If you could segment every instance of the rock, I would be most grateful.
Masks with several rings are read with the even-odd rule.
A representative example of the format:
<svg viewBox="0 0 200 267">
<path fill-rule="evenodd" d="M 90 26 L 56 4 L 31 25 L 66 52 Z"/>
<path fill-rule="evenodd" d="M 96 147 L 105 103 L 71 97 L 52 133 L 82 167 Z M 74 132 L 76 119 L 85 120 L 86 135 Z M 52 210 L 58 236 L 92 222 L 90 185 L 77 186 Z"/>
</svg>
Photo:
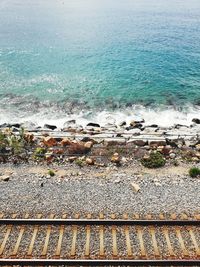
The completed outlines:
<svg viewBox="0 0 200 267">
<path fill-rule="evenodd" d="M 0 175 L 0 180 L 3 181 L 4 181 L 8 182 L 10 178 L 10 175 L 2 175 L 1 177 Z"/>
<path fill-rule="evenodd" d="M 85 126 L 89 127 L 93 127 L 98 128 L 101 126 L 97 123 L 89 123 Z"/>
<path fill-rule="evenodd" d="M 76 124 L 76 120 L 72 120 L 74 119 L 70 120 L 64 123 L 63 126 L 65 128 L 70 127 L 74 127 Z"/>
<path fill-rule="evenodd" d="M 70 145 L 71 143 L 71 141 L 69 139 L 65 138 L 63 139 L 62 139 L 61 143 L 62 144 L 60 145 L 65 147 Z"/>
<path fill-rule="evenodd" d="M 113 146 L 122 145 L 120 146 L 125 145 L 126 145 L 126 139 L 124 138 L 105 138 L 104 141 L 104 143 L 106 147 Z"/>
<path fill-rule="evenodd" d="M 171 159 L 175 159 L 176 155 L 175 153 L 170 153 L 170 155 L 169 155 Z"/>
<path fill-rule="evenodd" d="M 94 163 L 94 159 L 90 158 L 86 158 L 85 162 L 86 160 L 86 164 L 90 165 L 94 165 L 95 161 Z"/>
<path fill-rule="evenodd" d="M 93 144 L 98 144 L 98 141 L 97 141 L 90 137 L 86 136 L 82 138 L 81 141 L 86 143 L 87 142 L 91 141 Z"/>
<path fill-rule="evenodd" d="M 162 146 L 161 152 L 160 149 L 159 151 L 159 146 L 158 149 L 159 153 L 160 151 L 163 155 L 168 156 L 170 154 L 171 148 L 170 146 Z"/>
<path fill-rule="evenodd" d="M 134 191 L 136 192 L 140 191 L 140 189 L 139 185 L 133 182 L 132 181 L 131 185 Z"/>
<path fill-rule="evenodd" d="M 143 148 L 139 148 L 135 151 L 134 152 L 134 158 L 139 159 L 141 159 L 143 157 L 145 157 L 143 156 L 147 153 L 146 152 Z"/>
<path fill-rule="evenodd" d="M 118 164 L 120 163 L 120 157 L 118 153 L 114 153 L 112 157 L 111 158 L 111 162 Z"/>
<path fill-rule="evenodd" d="M 185 143 L 185 142 L 184 138 L 176 138 L 172 139 L 166 138 L 166 144 L 172 147 L 173 148 L 177 148 L 179 144 L 184 145 Z"/>
<path fill-rule="evenodd" d="M 128 161 L 126 157 L 122 157 L 121 160 L 121 162 L 125 164 L 125 163 L 129 162 Z"/>
<path fill-rule="evenodd" d="M 114 181 L 115 184 L 117 184 L 121 182 L 121 180 L 118 176 Z"/>
<path fill-rule="evenodd" d="M 46 124 L 45 123 L 44 128 L 52 130 L 55 130 L 57 127 L 58 126 Z"/>
<path fill-rule="evenodd" d="M 194 155 L 199 159 L 200 159 L 200 153 L 198 152 Z"/>
<path fill-rule="evenodd" d="M 148 127 L 154 128 L 158 128 L 158 125 L 157 124 L 153 124 L 148 126 Z"/>
<path fill-rule="evenodd" d="M 76 157 L 69 157 L 68 160 L 71 164 L 73 162 L 78 158 Z"/>
<path fill-rule="evenodd" d="M 139 122 L 132 121 L 131 123 L 130 121 L 130 126 L 125 128 L 127 129 L 125 130 L 130 130 L 134 128 L 139 128 L 140 130 L 143 126 L 142 123 L 137 123 Z"/>
<path fill-rule="evenodd" d="M 161 183 L 157 182 L 154 183 L 156 187 L 162 186 L 161 185 Z"/>
<path fill-rule="evenodd" d="M 149 144 L 150 146 L 154 146 L 158 147 L 161 146 L 165 146 L 166 144 L 166 140 L 162 139 L 164 140 L 160 140 L 150 141 Z"/>
<path fill-rule="evenodd" d="M 49 147 L 56 146 L 57 144 L 57 143 L 55 139 L 56 138 L 51 137 L 47 136 L 49 137 L 45 137 L 43 140 L 44 145 L 48 146 Z"/>
<path fill-rule="evenodd" d="M 198 144 L 195 146 L 197 150 L 200 150 L 200 144 Z"/>
<path fill-rule="evenodd" d="M 193 122 L 197 124 L 200 124 L 200 119 L 196 118 L 193 118 L 192 121 Z"/>
<path fill-rule="evenodd" d="M 32 143 L 34 140 L 34 135 L 29 133 L 25 133 L 24 135 L 24 139 L 29 143 Z"/>
<path fill-rule="evenodd" d="M 85 144 L 81 142 L 78 143 L 77 141 L 74 141 L 70 143 L 68 149 L 68 153 L 71 155 L 80 155 L 87 154 L 90 150 L 90 148 L 86 147 L 85 148 Z"/>
<path fill-rule="evenodd" d="M 138 139 L 139 140 L 129 139 L 131 140 L 127 141 L 127 145 L 128 143 L 132 143 L 138 146 L 142 146 L 140 147 L 147 145 L 147 141 L 146 140 Z"/>
<path fill-rule="evenodd" d="M 19 128 L 18 129 L 21 127 L 21 124 L 17 123 L 13 123 L 15 124 L 9 124 L 9 127 Z"/>
<path fill-rule="evenodd" d="M 119 123 L 120 128 L 121 127 L 126 125 L 126 121 L 121 121 L 123 122 Z"/>
<path fill-rule="evenodd" d="M 93 147 L 93 142 L 91 141 L 89 141 L 85 143 L 84 146 L 85 148 L 90 149 Z"/>
</svg>

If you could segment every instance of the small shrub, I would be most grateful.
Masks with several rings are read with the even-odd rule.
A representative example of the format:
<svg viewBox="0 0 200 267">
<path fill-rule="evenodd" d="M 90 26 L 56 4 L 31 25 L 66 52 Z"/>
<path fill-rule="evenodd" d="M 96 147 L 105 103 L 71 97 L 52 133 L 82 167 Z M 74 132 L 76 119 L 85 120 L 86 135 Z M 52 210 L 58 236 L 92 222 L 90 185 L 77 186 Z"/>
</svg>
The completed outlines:
<svg viewBox="0 0 200 267">
<path fill-rule="evenodd" d="M 190 177 L 196 177 L 200 175 L 200 169 L 196 167 L 192 167 L 191 169 L 190 167 L 189 173 Z"/>
<path fill-rule="evenodd" d="M 79 167 L 83 167 L 84 165 L 84 164 L 83 160 L 79 159 L 76 159 L 75 162 Z"/>
<path fill-rule="evenodd" d="M 43 158 L 44 157 L 46 152 L 46 148 L 39 147 L 35 149 L 34 156 L 36 159 L 41 158 Z"/>
<path fill-rule="evenodd" d="M 164 158 L 161 153 L 157 152 L 153 152 L 148 156 L 150 157 L 146 157 L 142 158 L 141 162 L 143 166 L 147 167 L 148 168 L 158 168 L 164 166 L 166 161 L 165 162 L 165 158 Z"/>
<path fill-rule="evenodd" d="M 48 175 L 52 176 L 51 177 L 55 176 L 55 172 L 52 170 L 48 170 Z"/>
</svg>

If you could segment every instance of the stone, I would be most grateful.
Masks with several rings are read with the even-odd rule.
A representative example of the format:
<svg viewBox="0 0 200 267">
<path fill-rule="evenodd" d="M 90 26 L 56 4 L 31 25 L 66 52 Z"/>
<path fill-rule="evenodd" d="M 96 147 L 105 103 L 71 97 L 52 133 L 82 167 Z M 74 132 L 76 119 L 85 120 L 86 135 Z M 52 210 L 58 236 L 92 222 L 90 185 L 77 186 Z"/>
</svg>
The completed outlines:
<svg viewBox="0 0 200 267">
<path fill-rule="evenodd" d="M 133 189 L 136 193 L 139 191 L 140 191 L 140 186 L 137 184 L 133 182 L 132 181 L 131 185 Z"/>
<path fill-rule="evenodd" d="M 175 159 L 176 158 L 176 154 L 174 153 L 170 153 L 169 155 L 171 159 Z"/>
<path fill-rule="evenodd" d="M 93 142 L 91 141 L 89 141 L 85 143 L 84 146 L 85 148 L 90 149 L 93 147 Z"/>
<path fill-rule="evenodd" d="M 195 146 L 197 150 L 200 150 L 200 144 L 198 144 Z"/>
<path fill-rule="evenodd" d="M 98 128 L 101 126 L 97 123 L 91 123 L 93 122 L 89 123 L 85 126 L 89 127 L 93 127 Z"/>
<path fill-rule="evenodd" d="M 56 146 L 57 144 L 56 140 L 55 139 L 55 138 L 49 136 L 44 138 L 43 139 L 44 146 L 45 145 L 49 147 Z"/>
<path fill-rule="evenodd" d="M 166 140 L 162 139 L 164 140 L 158 140 L 150 141 L 149 144 L 150 146 L 154 146 L 158 147 L 161 146 L 165 146 L 166 144 Z"/>
<path fill-rule="evenodd" d="M 200 153 L 198 152 L 194 155 L 199 159 L 200 159 Z"/>
<path fill-rule="evenodd" d="M 200 124 L 200 119 L 196 118 L 193 118 L 192 121 L 193 122 L 197 124 Z"/>
<path fill-rule="evenodd" d="M 0 175 L 0 180 L 3 181 L 8 182 L 10 178 L 10 175 L 2 175 L 1 177 Z"/>
<path fill-rule="evenodd" d="M 118 176 L 114 181 L 115 184 L 117 184 L 121 182 L 121 180 Z"/>
<path fill-rule="evenodd" d="M 94 163 L 94 159 L 90 158 L 86 158 L 85 163 L 86 161 L 86 164 L 90 165 L 94 165 L 95 161 Z"/>
<path fill-rule="evenodd" d="M 127 144 L 132 144 L 132 143 L 138 146 L 142 147 L 146 145 L 147 145 L 147 141 L 145 140 L 140 139 L 134 140 L 136 139 L 131 139 L 127 141 Z"/>
<path fill-rule="evenodd" d="M 78 158 L 76 157 L 72 156 L 74 157 L 69 157 L 68 160 L 71 164 L 73 162 Z"/>
<path fill-rule="evenodd" d="M 73 127 L 76 125 L 76 120 L 72 120 L 74 119 L 67 121 L 63 124 L 64 129 L 65 128 L 70 127 L 74 126 Z"/>
<path fill-rule="evenodd" d="M 158 128 L 158 125 L 157 124 L 153 124 L 148 126 L 148 127 L 154 128 Z"/>
<path fill-rule="evenodd" d="M 112 157 L 111 158 L 111 162 L 118 164 L 120 163 L 120 157 L 118 153 L 114 153 Z"/>
<path fill-rule="evenodd" d="M 141 159 L 143 157 L 145 157 L 143 156 L 147 153 L 146 152 L 143 148 L 139 148 L 135 151 L 134 152 L 134 158 L 139 159 Z"/>
<path fill-rule="evenodd" d="M 44 128 L 52 130 L 55 130 L 57 127 L 58 126 L 46 124 L 45 123 Z"/>
<path fill-rule="evenodd" d="M 126 121 L 123 121 L 120 123 L 119 124 L 120 127 L 125 126 L 126 126 Z"/>
<path fill-rule="evenodd" d="M 25 133 L 24 135 L 24 139 L 29 143 L 32 143 L 34 140 L 34 135 L 29 133 Z"/>
<path fill-rule="evenodd" d="M 170 154 L 171 148 L 170 146 L 161 146 L 164 147 L 160 150 L 162 151 L 158 150 L 159 151 L 164 155 L 167 156 Z"/>
<path fill-rule="evenodd" d="M 62 138 L 61 145 L 61 146 L 65 146 L 63 147 L 70 145 L 71 143 L 71 141 L 69 139 L 65 138 L 63 140 Z"/>
<path fill-rule="evenodd" d="M 90 150 L 90 148 L 86 147 L 85 147 L 84 143 L 80 142 L 79 143 L 76 141 L 72 141 L 74 142 L 71 142 L 68 148 L 68 153 L 71 155 L 80 155 L 87 154 Z"/>
</svg>

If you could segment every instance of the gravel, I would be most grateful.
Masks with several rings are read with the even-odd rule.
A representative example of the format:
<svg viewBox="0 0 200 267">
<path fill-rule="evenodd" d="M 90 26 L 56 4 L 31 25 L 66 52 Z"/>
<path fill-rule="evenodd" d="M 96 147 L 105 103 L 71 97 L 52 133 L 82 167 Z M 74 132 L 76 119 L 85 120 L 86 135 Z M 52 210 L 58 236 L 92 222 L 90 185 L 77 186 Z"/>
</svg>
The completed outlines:
<svg viewBox="0 0 200 267">
<path fill-rule="evenodd" d="M 199 213 L 200 209 L 200 179 L 194 178 L 190 178 L 187 176 L 180 177 L 179 175 L 162 177 L 159 181 L 159 185 L 153 181 L 160 178 L 149 175 L 138 176 L 136 175 L 124 176 L 122 172 L 108 178 L 100 177 L 91 179 L 83 176 L 69 177 L 60 178 L 55 176 L 50 178 L 36 174 L 28 174 L 24 171 L 20 173 L 12 175 L 8 182 L 0 181 L 0 211 L 6 214 L 17 213 L 22 216 L 27 212 L 34 216 L 41 212 L 47 216 L 52 212 L 59 216 L 64 212 L 73 217 L 77 212 L 84 216 L 88 213 L 98 216 L 99 212 L 104 212 L 104 215 L 114 213 L 119 216 L 126 212 L 131 216 L 137 213 L 142 215 L 150 213 L 156 215 L 160 213 L 168 214 L 173 213 L 181 213 L 192 214 Z M 139 192 L 135 192 L 130 183 L 137 183 L 140 188 Z"/>
<path fill-rule="evenodd" d="M 76 213 L 80 213 L 81 217 L 85 217 L 89 213 L 96 218 L 102 211 L 106 218 L 114 212 L 119 219 L 124 213 L 128 213 L 130 218 L 138 214 L 143 217 L 150 213 L 155 217 L 161 213 L 169 217 L 171 213 L 193 215 L 199 213 L 200 209 L 200 180 L 186 176 L 174 175 L 170 175 L 159 177 L 151 174 L 137 175 L 126 175 L 121 171 L 107 177 L 90 178 L 84 177 L 84 174 L 80 176 L 66 177 L 61 178 L 56 176 L 50 178 L 44 175 L 26 173 L 26 168 L 22 168 L 21 172 L 17 172 L 11 175 L 9 181 L 0 181 L 0 212 L 5 213 L 7 218 L 13 213 L 17 213 L 19 217 L 23 217 L 25 213 L 29 213 L 33 218 L 39 213 L 48 218 L 52 212 L 59 218 L 64 212 L 69 217 L 74 217 Z M 99 254 L 99 226 L 91 227 L 91 256 L 96 258 Z M 65 257 L 70 255 L 72 235 L 71 227 L 66 227 L 63 238 L 61 255 Z M 78 227 L 77 246 L 77 257 L 84 257 L 86 232 L 84 227 Z M 34 256 L 38 257 L 41 253 L 43 247 L 46 234 L 46 225 L 39 231 L 34 248 Z M 119 254 L 122 258 L 127 256 L 124 228 L 117 229 L 118 249 Z M 59 233 L 59 227 L 52 227 L 52 230 L 48 248 L 47 257 L 54 255 Z M 105 252 L 109 259 L 112 255 L 112 242 L 111 227 L 105 227 Z M 19 250 L 20 255 L 25 256 L 28 248 L 33 229 L 34 228 L 25 230 L 24 238 Z M 133 254 L 139 256 L 140 252 L 136 229 L 130 227 L 130 236 Z M 156 238 L 163 257 L 167 257 L 166 241 L 161 229 L 156 231 Z M 19 227 L 12 231 L 6 245 L 5 256 L 8 256 L 13 250 L 13 240 L 16 242 L 19 232 Z M 143 237 L 146 251 L 148 255 L 153 255 L 153 249 L 151 241 L 148 242 L 150 235 L 146 228 L 144 228 Z M 175 254 L 181 255 L 180 245 L 175 232 L 170 231 L 170 237 Z M 183 236 L 186 245 L 191 255 L 194 255 L 194 248 L 190 238 L 189 233 L 184 233 Z M 0 226 L 0 241 L 2 240 L 6 230 L 4 226 Z M 134 191 L 131 184 L 136 183 L 141 189 L 137 192 Z M 195 237 L 200 244 L 200 233 L 195 229 Z"/>
</svg>

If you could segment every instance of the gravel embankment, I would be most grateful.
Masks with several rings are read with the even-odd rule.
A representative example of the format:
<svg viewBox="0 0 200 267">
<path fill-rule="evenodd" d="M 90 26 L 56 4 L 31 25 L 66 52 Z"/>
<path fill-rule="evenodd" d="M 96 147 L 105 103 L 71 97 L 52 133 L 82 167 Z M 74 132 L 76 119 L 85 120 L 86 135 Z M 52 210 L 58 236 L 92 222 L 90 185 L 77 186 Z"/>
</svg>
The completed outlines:
<svg viewBox="0 0 200 267">
<path fill-rule="evenodd" d="M 41 212 L 47 215 L 54 213 L 59 215 L 65 212 L 72 217 L 77 212 L 82 214 L 91 213 L 96 216 L 101 212 L 108 214 L 115 213 L 119 215 L 126 213 L 131 215 L 135 213 L 143 214 L 152 213 L 150 214 L 168 213 L 185 213 L 190 214 L 199 213 L 200 209 L 200 179 L 196 178 L 189 178 L 189 176 L 172 175 L 156 177 L 151 174 L 141 175 L 129 175 L 125 174 L 121 171 L 117 171 L 107 178 L 103 177 L 89 178 L 85 178 L 83 173 L 82 177 L 77 176 L 60 178 L 56 176 L 49 178 L 43 175 L 26 173 L 26 169 L 24 167 L 21 172 L 17 172 L 10 177 L 9 181 L 0 181 L 0 210 L 6 214 L 15 213 L 23 214 L 27 212 L 33 215 L 37 213 Z M 139 192 L 135 192 L 131 183 L 136 183 L 140 188 Z"/>
</svg>

